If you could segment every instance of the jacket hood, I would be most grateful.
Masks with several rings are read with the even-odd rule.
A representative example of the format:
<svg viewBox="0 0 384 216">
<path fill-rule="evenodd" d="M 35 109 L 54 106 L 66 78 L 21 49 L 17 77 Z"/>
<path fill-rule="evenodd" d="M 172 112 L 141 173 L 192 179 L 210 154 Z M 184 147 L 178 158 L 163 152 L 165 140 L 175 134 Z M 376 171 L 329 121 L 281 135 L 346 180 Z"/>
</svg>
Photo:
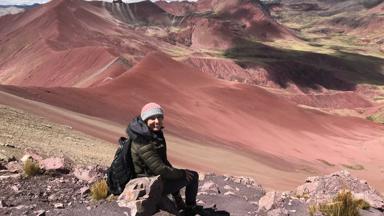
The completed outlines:
<svg viewBox="0 0 384 216">
<path fill-rule="evenodd" d="M 129 124 L 126 131 L 128 135 L 132 140 L 133 141 L 139 143 L 147 143 L 154 139 L 156 139 L 158 136 L 163 137 L 162 131 L 158 132 L 160 133 L 155 133 L 151 132 L 146 124 L 141 118 L 139 115 L 138 117 L 134 118 Z"/>
</svg>

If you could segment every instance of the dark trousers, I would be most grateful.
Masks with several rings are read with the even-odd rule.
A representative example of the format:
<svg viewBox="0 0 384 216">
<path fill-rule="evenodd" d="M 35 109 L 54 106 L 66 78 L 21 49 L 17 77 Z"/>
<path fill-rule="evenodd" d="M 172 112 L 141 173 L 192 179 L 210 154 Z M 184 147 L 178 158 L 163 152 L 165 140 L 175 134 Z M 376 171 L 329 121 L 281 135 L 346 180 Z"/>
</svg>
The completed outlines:
<svg viewBox="0 0 384 216">
<path fill-rule="evenodd" d="M 189 182 L 185 179 L 175 180 L 166 180 L 164 183 L 163 193 L 164 195 L 173 194 L 178 194 L 180 189 L 184 187 L 186 187 L 185 194 L 186 199 L 185 201 L 186 205 L 196 205 L 196 198 L 198 190 L 198 183 L 199 177 L 197 172 L 193 171 L 190 171 L 193 173 L 193 177 Z"/>
</svg>

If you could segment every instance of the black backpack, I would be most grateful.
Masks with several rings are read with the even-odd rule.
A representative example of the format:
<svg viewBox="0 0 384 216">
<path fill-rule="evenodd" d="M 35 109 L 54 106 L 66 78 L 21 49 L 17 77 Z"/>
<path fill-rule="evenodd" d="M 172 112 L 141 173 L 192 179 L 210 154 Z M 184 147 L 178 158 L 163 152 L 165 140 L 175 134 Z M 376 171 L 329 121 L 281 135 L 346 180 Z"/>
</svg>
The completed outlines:
<svg viewBox="0 0 384 216">
<path fill-rule="evenodd" d="M 124 137 L 119 138 L 119 147 L 116 152 L 114 158 L 110 167 L 107 171 L 107 181 L 109 192 L 115 195 L 120 195 L 123 191 L 125 187 L 129 180 L 135 177 L 134 168 L 131 156 L 131 140 Z"/>
</svg>

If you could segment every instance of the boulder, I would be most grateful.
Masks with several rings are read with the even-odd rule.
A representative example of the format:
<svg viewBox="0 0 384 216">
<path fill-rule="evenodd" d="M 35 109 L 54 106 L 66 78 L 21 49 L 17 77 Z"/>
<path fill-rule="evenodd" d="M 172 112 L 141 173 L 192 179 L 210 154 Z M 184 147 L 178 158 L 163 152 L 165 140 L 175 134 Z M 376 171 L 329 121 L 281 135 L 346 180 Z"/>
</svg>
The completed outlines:
<svg viewBox="0 0 384 216">
<path fill-rule="evenodd" d="M 66 169 L 65 165 L 64 158 L 55 157 L 51 157 L 43 160 L 39 161 L 40 167 L 45 170 L 64 170 Z"/>
<path fill-rule="evenodd" d="M 81 166 L 77 166 L 76 168 L 75 166 L 74 173 L 73 171 L 74 176 L 80 180 L 87 181 L 85 182 L 91 183 L 95 182 L 98 179 L 102 178 L 104 174 L 103 170 L 100 167 L 96 166 L 89 166 L 85 167 Z"/>
<path fill-rule="evenodd" d="M 369 190 L 370 191 L 366 191 L 358 193 L 353 193 L 353 196 L 357 199 L 362 199 L 368 203 L 369 203 L 371 207 L 382 210 L 384 210 L 384 201 L 383 197 L 373 191 Z"/>
<path fill-rule="evenodd" d="M 170 204 L 171 201 L 166 197 L 162 197 L 163 184 L 159 175 L 154 177 L 147 177 L 132 179 L 126 186 L 122 194 L 118 198 L 117 202 L 120 207 L 126 207 L 130 209 L 130 216 L 140 216 L 153 215 L 158 209 L 162 209 L 171 213 L 176 211 L 175 206 Z"/>
<path fill-rule="evenodd" d="M 211 192 L 220 193 L 220 191 L 218 185 L 214 182 L 210 180 L 205 182 L 204 183 L 201 187 L 200 191 L 203 192 Z"/>
<path fill-rule="evenodd" d="M 372 208 L 368 210 L 362 210 L 362 208 L 359 212 L 359 215 L 362 216 L 384 216 L 384 213 L 383 212 L 376 209 L 372 209 Z"/>
<path fill-rule="evenodd" d="M 258 205 L 259 207 L 259 211 L 263 209 L 264 210 L 268 211 L 274 208 L 275 208 L 275 204 L 278 198 L 279 197 L 280 197 L 278 193 L 274 191 L 270 191 L 272 192 L 267 192 L 264 196 L 260 198 Z"/>
<path fill-rule="evenodd" d="M 307 203 L 321 203 L 326 202 L 330 200 L 337 195 L 340 191 L 344 190 L 348 190 L 352 192 L 355 198 L 359 198 L 363 199 L 367 202 L 373 207 L 379 209 L 384 209 L 384 200 L 382 196 L 364 180 L 361 180 L 353 176 L 347 171 L 344 170 L 320 177 L 308 177 L 304 184 L 296 188 L 296 189 L 293 193 L 299 197 L 308 197 Z"/>
<path fill-rule="evenodd" d="M 5 167 L 9 172 L 14 173 L 21 172 L 23 168 L 22 166 L 23 165 L 16 161 L 12 161 L 10 162 L 5 165 Z"/>
</svg>

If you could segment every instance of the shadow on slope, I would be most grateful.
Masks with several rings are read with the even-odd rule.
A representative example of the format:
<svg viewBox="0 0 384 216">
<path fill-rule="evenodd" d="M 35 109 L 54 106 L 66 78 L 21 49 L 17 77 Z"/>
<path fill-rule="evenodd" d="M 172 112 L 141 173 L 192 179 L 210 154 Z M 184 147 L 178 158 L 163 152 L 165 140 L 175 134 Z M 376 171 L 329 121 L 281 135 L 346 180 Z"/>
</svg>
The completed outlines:
<svg viewBox="0 0 384 216">
<path fill-rule="evenodd" d="M 382 73 L 384 66 L 384 60 L 376 57 L 362 55 L 338 51 L 331 55 L 322 54 L 303 51 L 281 49 L 250 41 L 243 41 L 233 48 L 226 50 L 224 56 L 234 59 L 240 66 L 246 69 L 254 67 L 258 65 L 262 65 L 267 69 L 268 73 L 269 79 L 283 88 L 287 87 L 289 83 L 293 83 L 303 90 L 313 89 L 318 90 L 322 87 L 333 90 L 350 91 L 355 90 L 357 84 L 373 84 L 380 85 L 384 84 L 384 76 Z"/>
</svg>

